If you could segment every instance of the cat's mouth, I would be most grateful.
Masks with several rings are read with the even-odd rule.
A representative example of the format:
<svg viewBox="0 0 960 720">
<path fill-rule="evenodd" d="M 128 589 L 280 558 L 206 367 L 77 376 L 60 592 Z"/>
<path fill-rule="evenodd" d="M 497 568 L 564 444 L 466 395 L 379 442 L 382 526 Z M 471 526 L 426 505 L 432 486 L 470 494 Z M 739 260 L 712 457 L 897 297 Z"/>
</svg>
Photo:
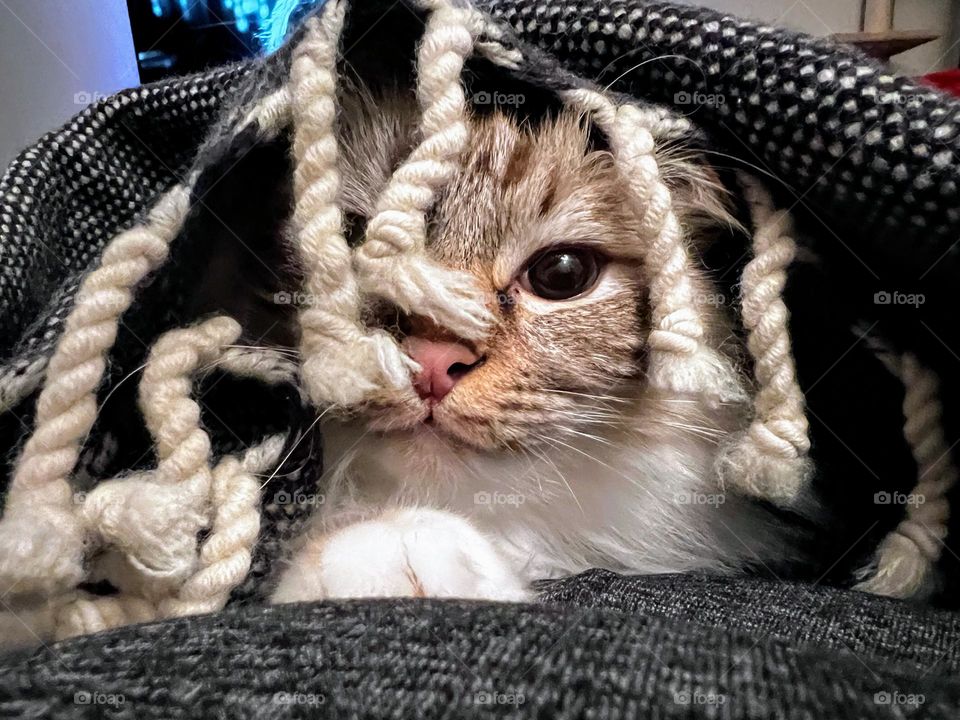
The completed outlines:
<svg viewBox="0 0 960 720">
<path fill-rule="evenodd" d="M 479 450 L 490 450 L 488 435 L 482 431 L 481 423 L 467 421 L 445 404 L 420 399 L 393 405 L 383 405 L 376 408 L 369 408 L 367 412 L 367 425 L 370 430 L 384 435 L 441 440 L 449 444 L 464 446 Z"/>
<path fill-rule="evenodd" d="M 458 432 L 458 424 L 455 418 L 452 419 L 441 410 L 438 404 L 427 401 L 425 405 L 425 412 L 419 421 L 411 427 L 410 431 L 416 434 L 428 433 L 433 436 L 437 436 L 460 443 L 465 442 L 461 432 Z"/>
</svg>

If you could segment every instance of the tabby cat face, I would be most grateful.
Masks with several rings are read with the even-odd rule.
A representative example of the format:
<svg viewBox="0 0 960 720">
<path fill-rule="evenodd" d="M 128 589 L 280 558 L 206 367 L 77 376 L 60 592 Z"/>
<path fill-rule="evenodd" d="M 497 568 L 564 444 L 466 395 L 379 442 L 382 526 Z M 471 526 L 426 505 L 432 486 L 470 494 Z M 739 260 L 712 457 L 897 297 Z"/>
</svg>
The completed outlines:
<svg viewBox="0 0 960 720">
<path fill-rule="evenodd" d="M 464 342 L 419 317 L 404 318 L 398 325 L 407 348 L 422 341 L 452 343 L 461 350 L 449 358 L 455 385 L 443 397 L 386 396 L 366 407 L 363 418 L 372 430 L 454 440 L 479 449 L 492 450 L 558 442 L 618 424 L 627 404 L 635 406 L 649 400 L 644 381 L 645 347 L 650 318 L 637 211 L 628 201 L 624 180 L 608 151 L 592 148 L 588 129 L 579 115 L 566 111 L 532 129 L 498 113 L 473 120 L 471 142 L 460 176 L 445 192 L 431 219 L 427 252 L 439 263 L 469 273 L 486 293 L 496 321 L 481 346 Z M 382 185 L 405 149 L 389 150 L 406 131 L 404 121 L 360 113 L 345 137 L 345 203 L 355 214 L 369 216 L 376 198 L 370 188 Z"/>
<path fill-rule="evenodd" d="M 624 201 L 622 182 L 608 152 L 588 150 L 588 136 L 574 115 L 565 115 L 534 133 L 520 129 L 503 115 L 494 115 L 477 122 L 465 169 L 439 206 L 428 250 L 442 264 L 469 272 L 488 294 L 497 319 L 491 335 L 476 351 L 484 360 L 460 379 L 447 396 L 433 408 L 432 422 L 435 429 L 482 448 L 526 443 L 561 426 L 576 427 L 601 408 L 585 396 L 607 396 L 617 386 L 638 383 L 646 328 L 646 297 L 636 255 L 637 218 Z"/>
</svg>

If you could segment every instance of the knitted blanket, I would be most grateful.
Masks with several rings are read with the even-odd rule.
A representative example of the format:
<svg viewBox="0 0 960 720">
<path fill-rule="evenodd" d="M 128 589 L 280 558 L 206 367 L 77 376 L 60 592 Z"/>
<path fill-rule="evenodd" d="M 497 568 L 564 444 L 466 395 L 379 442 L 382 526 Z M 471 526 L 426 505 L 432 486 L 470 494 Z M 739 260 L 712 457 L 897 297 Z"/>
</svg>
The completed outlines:
<svg viewBox="0 0 960 720">
<path fill-rule="evenodd" d="M 791 313 L 789 375 L 805 394 L 810 430 L 791 450 L 803 462 L 808 446 L 818 472 L 811 482 L 829 512 L 812 536 L 814 566 L 789 569 L 802 577 L 852 584 L 854 571 L 876 557 L 911 557 L 912 576 L 872 588 L 895 592 L 923 584 L 935 562 L 949 573 L 954 556 L 943 551 L 957 437 L 955 351 L 960 332 L 952 321 L 960 212 L 956 208 L 959 104 L 939 92 L 895 76 L 847 47 L 700 9 L 642 1 L 540 2 L 485 0 L 474 10 L 405 1 L 357 4 L 341 29 L 343 5 L 330 4 L 296 29 L 282 49 L 268 57 L 118 94 L 95 104 L 21 154 L 0 181 L 0 436 L 5 454 L 5 522 L 19 554 L 0 558 L 0 576 L 14 578 L 18 590 L 69 599 L 69 611 L 50 620 L 66 636 L 136 620 L 213 610 L 262 597 L 284 540 L 297 533 L 312 508 L 323 463 L 315 424 L 317 399 L 364 385 L 320 376 L 306 357 L 299 368 L 281 355 L 244 352 L 258 338 L 229 318 L 206 319 L 196 296 L 212 257 L 225 241 L 264 258 L 291 201 L 284 190 L 293 176 L 294 216 L 305 227 L 321 216 L 303 178 L 323 171 L 323 159 L 297 140 L 307 123 L 324 123 L 322 107 L 297 109 L 300 95 L 324 85 L 338 46 L 320 43 L 335 28 L 346 61 L 362 76 L 391 75 L 418 51 L 421 68 L 430 68 L 430 42 L 415 48 L 433 16 L 453 18 L 474 35 L 460 104 L 496 103 L 498 94 L 522 94 L 531 105 L 579 101 L 623 147 L 635 138 L 619 108 L 629 104 L 648 136 L 659 141 L 684 136 L 715 153 L 718 164 L 762 177 L 773 208 L 790 209 L 796 225 L 795 241 L 811 261 L 790 271 L 784 299 Z M 129 604 L 101 594 L 82 550 L 93 525 L 108 548 L 148 547 L 160 566 L 172 569 L 186 552 L 193 559 L 198 531 L 208 534 L 205 565 L 192 575 L 150 576 L 177 589 L 162 610 L 140 599 L 139 587 L 121 588 Z M 146 499 L 188 494 L 181 482 L 214 499 L 199 515 L 191 509 L 165 519 L 177 535 L 157 534 Z M 444 133 L 449 105 L 439 101 L 424 113 L 425 128 Z M 313 359 L 329 366 L 339 349 L 326 345 Z M 664 356 L 664 378 L 688 360 Z M 323 305 L 311 328 L 336 320 Z M 222 545 L 226 536 L 248 538 L 242 548 Z M 148 574 L 129 553 L 118 560 Z M 720 258 L 716 267 L 737 266 L 738 258 Z M 913 493 L 925 496 L 926 503 L 900 502 Z M 401 257 L 413 278 L 421 266 Z M 459 83 L 460 65 L 444 87 Z M 226 563 L 239 570 L 223 580 Z M 472 318 L 465 310 L 450 323 Z"/>
<path fill-rule="evenodd" d="M 220 614 L 163 621 L 70 640 L 29 655 L 0 657 L 0 715 L 5 717 L 170 719 L 195 717 L 264 718 L 547 718 L 674 719 L 707 718 L 875 720 L 911 718 L 955 719 L 960 697 L 957 615 L 878 597 L 801 584 L 679 576 L 629 578 L 597 571 L 561 582 L 545 592 L 543 605 L 512 605 L 438 600 L 379 600 L 230 608 Z"/>
</svg>

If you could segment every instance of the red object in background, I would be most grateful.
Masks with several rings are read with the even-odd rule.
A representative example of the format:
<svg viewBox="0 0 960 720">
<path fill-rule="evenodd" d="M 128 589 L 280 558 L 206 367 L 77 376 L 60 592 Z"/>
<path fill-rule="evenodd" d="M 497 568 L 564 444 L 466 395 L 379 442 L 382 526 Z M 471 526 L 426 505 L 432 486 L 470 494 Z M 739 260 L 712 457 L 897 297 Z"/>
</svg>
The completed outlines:
<svg viewBox="0 0 960 720">
<path fill-rule="evenodd" d="M 929 74 L 922 77 L 921 80 L 940 89 L 955 95 L 960 96 L 960 69 L 956 70 L 948 70 Z"/>
</svg>

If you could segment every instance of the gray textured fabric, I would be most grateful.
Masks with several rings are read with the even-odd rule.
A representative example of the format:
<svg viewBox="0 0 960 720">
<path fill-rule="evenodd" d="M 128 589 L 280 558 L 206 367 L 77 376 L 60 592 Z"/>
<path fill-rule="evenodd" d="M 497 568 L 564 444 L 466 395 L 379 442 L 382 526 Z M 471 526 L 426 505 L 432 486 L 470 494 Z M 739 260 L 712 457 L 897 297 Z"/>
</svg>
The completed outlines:
<svg viewBox="0 0 960 720">
<path fill-rule="evenodd" d="M 598 77 L 628 94 L 675 106 L 702 127 L 708 140 L 744 164 L 765 166 L 790 189 L 778 193 L 807 230 L 801 240 L 824 257 L 821 275 L 791 278 L 790 298 L 800 378 L 811 402 L 819 487 L 834 514 L 831 534 L 819 534 L 824 570 L 843 583 L 903 510 L 870 502 L 877 488 L 908 488 L 916 473 L 902 440 L 896 385 L 872 357 L 850 367 L 860 351 L 849 328 L 862 322 L 900 347 L 914 350 L 944 376 L 949 442 L 956 439 L 957 380 L 950 346 L 960 347 L 960 327 L 955 323 L 958 219 L 955 198 L 959 164 L 942 153 L 958 149 L 956 101 L 893 78 L 849 49 L 705 11 L 660 3 L 485 0 L 480 4 L 506 23 L 505 42 L 520 48 L 526 58 L 516 74 L 485 66 L 486 82 L 553 90 Z M 54 347 L 78 280 L 93 265 L 105 241 L 144 212 L 157 193 L 196 170 L 201 189 L 233 187 L 222 176 L 261 141 L 255 134 L 234 134 L 239 116 L 285 77 L 290 55 L 287 49 L 269 58 L 126 92 L 98 103 L 21 155 L 0 182 L 0 397 L 24 384 L 21 400 L 0 416 L 5 478 L 30 425 L 38 370 Z M 676 599 L 639 580 L 613 594 L 630 611 L 593 610 L 561 659 L 550 661 L 550 641 L 566 639 L 570 610 L 472 610 L 462 605 L 395 605 L 403 611 L 362 646 L 367 649 L 406 631 L 400 620 L 410 619 L 417 642 L 396 641 L 379 665 L 344 672 L 356 682 L 345 702 L 374 717 L 364 690 L 393 682 L 389 670 L 409 661 L 411 670 L 395 680 L 404 702 L 429 702 L 435 709 L 463 708 L 464 668 L 447 657 L 434 684 L 415 685 L 443 650 L 429 631 L 449 612 L 462 626 L 450 637 L 475 667 L 494 673 L 498 662 L 542 659 L 542 694 L 525 711 L 578 717 L 577 693 L 608 705 L 607 716 L 682 715 L 693 709 L 662 704 L 667 692 L 752 650 L 756 609 L 734 602 L 747 585 L 711 590 L 683 581 L 668 586 Z M 789 717 L 794 706 L 819 715 L 865 717 L 866 699 L 904 677 L 928 684 L 909 654 L 891 657 L 872 642 L 877 636 L 887 649 L 916 646 L 923 661 L 956 637 L 952 621 L 906 609 L 893 626 L 882 623 L 890 604 L 812 590 L 779 596 L 746 594 L 778 624 L 772 638 L 761 632 L 762 654 L 742 677 L 741 716 Z M 323 645 L 363 633 L 381 603 L 264 611 L 240 610 L 228 617 L 243 625 L 231 655 L 217 656 L 219 620 L 185 621 L 115 634 L 117 647 L 86 639 L 65 647 L 79 659 L 90 655 L 90 677 L 121 678 L 129 671 L 159 718 L 163 700 L 194 708 L 196 683 L 259 693 L 259 677 L 280 677 L 298 657 L 305 678 Z M 188 306 L 205 240 L 194 224 L 173 244 L 170 264 L 146 283 L 124 322 L 102 397 L 143 361 L 146 345 L 165 329 L 194 320 Z M 292 387 L 269 391 L 215 375 L 203 400 L 217 453 L 253 442 L 268 432 L 289 431 L 291 447 L 313 418 Z M 112 395 L 80 461 L 87 482 L 150 465 L 149 444 L 135 410 L 135 383 L 127 382 Z M 264 532 L 250 583 L 236 595 L 255 600 L 279 552 L 277 539 L 296 532 L 310 508 L 275 502 L 279 492 L 309 496 L 323 458 L 312 437 L 264 492 Z M 393 44 L 413 43 L 420 25 L 407 7 L 373 2 L 356 6 L 346 46 L 375 55 Z M 42 680 L 58 687 L 79 687 L 40 658 L 10 667 L 5 693 Z M 880 655 L 880 683 L 835 641 L 823 653 L 795 645 L 825 637 L 832 627 L 841 642 Z M 928 299 L 920 309 L 875 303 L 876 292 L 920 290 Z M 704 626 L 694 616 L 709 603 L 740 608 L 735 615 L 713 614 Z M 273 625 L 294 654 L 265 653 Z M 60 701 L 38 695 L 22 710 L 42 715 Z M 232 198 L 244 207 L 257 207 L 259 186 Z M 667 670 L 648 661 L 651 648 L 670 654 Z M 686 104 L 697 93 L 724 97 L 724 103 Z M 695 712 L 723 716 L 723 709 L 705 704 Z M 683 55 L 691 60 L 665 66 L 664 55 Z M 860 612 L 846 625 L 833 613 Z M 647 606 L 668 617 L 646 620 Z M 108 667 L 114 656 L 130 665 Z M 497 631 L 484 639 L 484 622 Z M 286 157 L 281 140 L 273 155 Z M 809 637 L 788 634 L 804 627 Z"/>
<path fill-rule="evenodd" d="M 955 615 L 848 592 L 777 583 L 674 576 L 623 578 L 607 573 L 592 573 L 545 591 L 546 604 L 517 606 L 447 601 L 364 601 L 238 609 L 211 616 L 145 625 L 61 643 L 35 653 L 0 660 L 0 717 L 234 718 L 457 718 L 478 717 L 551 718 L 733 718 L 774 719 L 956 718 L 960 712 L 960 683 L 954 674 L 960 658 L 960 625 Z"/>
</svg>

